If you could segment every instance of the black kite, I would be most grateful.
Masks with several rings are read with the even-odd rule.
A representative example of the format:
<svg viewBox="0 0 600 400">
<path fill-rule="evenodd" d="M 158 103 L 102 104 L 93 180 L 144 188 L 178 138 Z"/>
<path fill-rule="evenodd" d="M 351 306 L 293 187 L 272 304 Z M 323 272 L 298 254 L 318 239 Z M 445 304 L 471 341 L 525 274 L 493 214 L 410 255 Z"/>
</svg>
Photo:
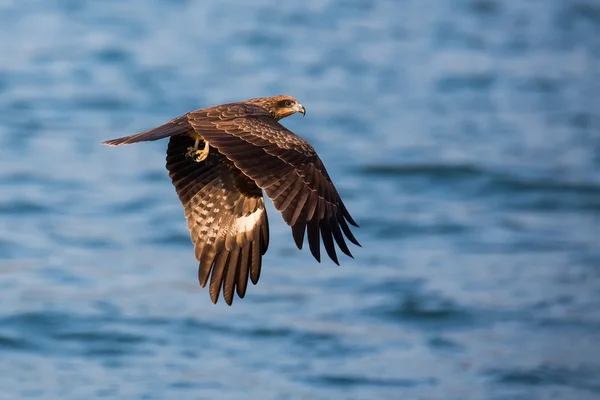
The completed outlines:
<svg viewBox="0 0 600 400">
<path fill-rule="evenodd" d="M 344 239 L 344 234 L 353 244 L 360 245 L 349 229 L 348 223 L 357 226 L 344 205 L 322 162 L 310 144 L 281 125 L 278 121 L 297 112 L 305 114 L 305 108 L 292 96 L 276 96 L 248 100 L 206 108 L 190 112 L 156 128 L 134 135 L 104 142 L 105 145 L 116 146 L 170 137 L 165 164 L 184 208 L 196 257 L 199 262 L 198 278 L 201 286 L 205 287 L 210 277 L 210 294 L 212 302 L 216 304 L 222 287 L 225 302 L 231 306 L 235 290 L 241 299 L 245 296 L 249 276 L 254 285 L 258 282 L 261 270 L 262 257 L 268 249 L 269 229 L 262 191 L 265 191 L 292 230 L 293 237 L 298 248 L 302 248 L 305 232 L 312 255 L 320 262 L 320 239 L 330 258 L 339 266 L 334 241 L 343 253 L 352 257 Z"/>
</svg>

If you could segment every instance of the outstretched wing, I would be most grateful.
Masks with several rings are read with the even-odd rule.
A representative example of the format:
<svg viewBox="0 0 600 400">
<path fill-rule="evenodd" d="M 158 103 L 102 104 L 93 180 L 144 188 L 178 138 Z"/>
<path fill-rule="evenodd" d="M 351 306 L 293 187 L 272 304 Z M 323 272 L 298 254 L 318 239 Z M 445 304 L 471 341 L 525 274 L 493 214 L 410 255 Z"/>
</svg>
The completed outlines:
<svg viewBox="0 0 600 400">
<path fill-rule="evenodd" d="M 109 146 L 118 146 L 147 141 L 152 141 L 183 134 L 189 134 L 193 136 L 194 130 L 189 121 L 189 117 L 190 113 L 172 119 L 172 120 L 160 126 L 133 135 L 105 141 L 102 143 Z M 198 110 L 195 112 L 214 115 L 218 114 L 218 118 L 227 118 L 229 119 L 247 114 L 249 109 L 255 114 L 270 115 L 267 111 L 257 106 L 251 105 L 247 105 L 243 103 L 231 103 L 220 106 L 217 106 Z M 218 112 L 225 107 L 227 110 L 223 113 Z"/>
<path fill-rule="evenodd" d="M 262 108 L 250 104 L 236 103 L 190 112 L 188 116 L 190 125 L 221 153 L 246 175 L 252 179 L 273 201 L 276 208 L 281 212 L 286 223 L 292 227 L 292 231 L 297 247 L 301 250 L 306 232 L 310 250 L 314 257 L 320 262 L 320 240 L 322 240 L 329 257 L 339 265 L 333 240 L 345 254 L 352 257 L 344 239 L 344 235 L 353 243 L 360 246 L 350 230 L 348 223 L 358 227 L 350 215 L 332 182 L 322 162 L 311 145 L 303 139 L 297 136 L 277 122 Z"/>
<path fill-rule="evenodd" d="M 194 139 L 186 135 L 172 136 L 167 151 L 166 166 L 180 200 L 184 207 L 191 238 L 195 248 L 195 255 L 199 263 L 198 278 L 202 288 L 206 285 L 210 275 L 210 294 L 213 304 L 217 302 L 221 288 L 226 302 L 231 305 L 235 290 L 240 298 L 244 297 L 249 277 L 255 285 L 259 280 L 262 256 L 267 250 L 269 238 L 268 222 L 262 191 L 256 184 L 243 174 L 226 158 L 213 149 L 203 162 L 195 162 L 186 156 L 187 148 L 194 145 Z"/>
<path fill-rule="evenodd" d="M 158 140 L 163 138 L 185 133 L 193 129 L 192 128 L 188 121 L 187 114 L 176 118 L 162 125 L 140 133 L 112 140 L 104 141 L 103 144 L 111 146 L 117 146 L 135 143 L 145 141 L 151 141 Z"/>
</svg>

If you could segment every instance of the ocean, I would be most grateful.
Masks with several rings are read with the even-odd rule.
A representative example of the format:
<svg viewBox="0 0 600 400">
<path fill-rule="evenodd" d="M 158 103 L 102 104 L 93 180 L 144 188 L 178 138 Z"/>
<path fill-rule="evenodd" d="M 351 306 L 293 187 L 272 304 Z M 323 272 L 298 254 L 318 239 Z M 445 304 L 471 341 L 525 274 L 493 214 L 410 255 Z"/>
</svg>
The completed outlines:
<svg viewBox="0 0 600 400">
<path fill-rule="evenodd" d="M 306 0 L 299 2 L 213 0 L 41 1 L 0 0 L 0 247 L 0 399 L 323 399 L 391 399 L 594 400 L 600 397 L 600 6 L 596 1 L 404 0 Z M 307 117 L 291 116 L 281 123 L 314 145 L 359 227 L 353 231 L 363 247 L 353 247 L 354 260 L 341 255 L 339 267 L 326 258 L 318 264 L 307 249 L 297 251 L 289 228 L 268 200 L 271 239 L 259 283 L 229 307 L 221 300 L 215 306 L 197 281 L 197 267 L 182 208 L 165 168 L 166 140 L 116 148 L 101 145 L 102 141 L 146 130 L 192 110 L 221 103 L 277 94 L 292 94 L 307 108 Z"/>
</svg>

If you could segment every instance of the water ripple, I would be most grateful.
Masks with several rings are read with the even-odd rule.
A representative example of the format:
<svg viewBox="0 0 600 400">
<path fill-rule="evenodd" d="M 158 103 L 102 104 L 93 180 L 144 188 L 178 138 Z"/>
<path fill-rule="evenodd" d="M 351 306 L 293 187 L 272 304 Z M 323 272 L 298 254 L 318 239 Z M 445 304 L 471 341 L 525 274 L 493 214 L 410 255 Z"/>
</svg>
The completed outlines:
<svg viewBox="0 0 600 400">
<path fill-rule="evenodd" d="M 498 0 L 434 1 L 426 11 L 418 1 L 304 0 L 302 4 L 262 0 L 124 2 L 0 2 L 0 47 L 5 55 L 0 66 L 0 354 L 0 398 L 121 399 L 189 398 L 332 399 L 458 398 L 523 399 L 552 398 L 592 400 L 599 396 L 600 252 L 597 239 L 600 205 L 599 107 L 600 9 L 594 2 L 502 2 Z M 361 225 L 356 234 L 363 246 L 338 267 L 325 260 L 319 265 L 306 249 L 297 251 L 289 229 L 268 201 L 271 239 L 260 282 L 232 307 L 211 304 L 207 291 L 197 286 L 197 266 L 181 206 L 164 168 L 166 140 L 115 149 L 100 145 L 103 140 L 142 131 L 199 107 L 246 98 L 282 93 L 293 94 L 310 110 L 305 119 L 293 115 L 282 123 L 314 144 L 352 215 Z"/>
</svg>

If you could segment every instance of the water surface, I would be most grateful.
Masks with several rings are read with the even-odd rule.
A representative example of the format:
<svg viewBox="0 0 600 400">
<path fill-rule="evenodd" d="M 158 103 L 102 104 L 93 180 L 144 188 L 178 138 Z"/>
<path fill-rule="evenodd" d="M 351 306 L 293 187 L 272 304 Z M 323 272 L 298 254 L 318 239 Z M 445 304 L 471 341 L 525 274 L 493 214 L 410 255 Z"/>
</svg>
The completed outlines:
<svg viewBox="0 0 600 400">
<path fill-rule="evenodd" d="M 240 1 L 4 1 L 0 1 L 0 296 L 0 398 L 121 399 L 596 399 L 600 397 L 600 140 L 600 8 L 595 2 L 447 1 L 385 1 L 307 0 L 302 2 Z M 307 118 L 289 117 L 283 123 L 315 145 L 360 228 L 355 234 L 364 246 L 338 267 L 328 260 L 318 265 L 307 251 L 297 252 L 288 229 L 270 204 L 271 240 L 260 282 L 232 307 L 211 304 L 207 291 L 198 288 L 193 252 L 181 207 L 164 167 L 166 141 L 116 148 L 102 147 L 100 141 L 144 130 L 201 106 L 279 93 L 294 94 L 308 109 Z"/>
</svg>

